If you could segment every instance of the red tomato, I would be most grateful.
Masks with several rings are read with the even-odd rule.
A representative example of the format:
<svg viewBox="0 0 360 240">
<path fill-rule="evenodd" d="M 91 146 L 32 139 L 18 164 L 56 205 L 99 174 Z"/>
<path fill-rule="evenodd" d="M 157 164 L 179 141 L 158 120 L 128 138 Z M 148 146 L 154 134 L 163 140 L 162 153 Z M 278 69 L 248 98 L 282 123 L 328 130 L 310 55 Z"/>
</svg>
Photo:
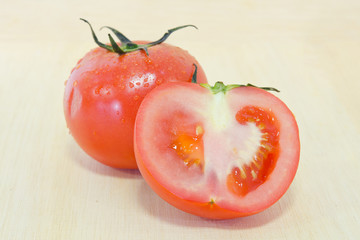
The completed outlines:
<svg viewBox="0 0 360 240">
<path fill-rule="evenodd" d="M 226 87 L 221 83 L 217 83 L 215 88 L 206 88 L 194 83 L 169 83 L 160 86 L 147 95 L 141 105 L 136 119 L 134 143 L 137 163 L 142 175 L 153 190 L 161 197 L 174 206 L 189 213 L 208 218 L 221 219 L 251 215 L 264 210 L 276 202 L 287 190 L 295 175 L 298 165 L 300 149 L 299 136 L 297 124 L 292 113 L 284 103 L 272 94 L 264 90 L 253 87 L 238 87 L 230 86 Z"/>
<path fill-rule="evenodd" d="M 64 112 L 68 128 L 76 141 L 87 154 L 104 164 L 118 168 L 137 168 L 133 147 L 133 138 L 135 117 L 139 106 L 145 95 L 158 85 L 167 82 L 190 82 L 194 71 L 194 63 L 199 66 L 198 71 L 198 78 L 200 82 L 206 82 L 206 77 L 198 62 L 188 52 L 168 44 L 163 43 L 149 47 L 147 51 L 139 50 L 123 54 L 119 54 L 100 47 L 93 49 L 80 60 L 72 71 L 65 88 L 64 105 Z M 146 42 L 134 42 L 138 44 Z"/>
</svg>

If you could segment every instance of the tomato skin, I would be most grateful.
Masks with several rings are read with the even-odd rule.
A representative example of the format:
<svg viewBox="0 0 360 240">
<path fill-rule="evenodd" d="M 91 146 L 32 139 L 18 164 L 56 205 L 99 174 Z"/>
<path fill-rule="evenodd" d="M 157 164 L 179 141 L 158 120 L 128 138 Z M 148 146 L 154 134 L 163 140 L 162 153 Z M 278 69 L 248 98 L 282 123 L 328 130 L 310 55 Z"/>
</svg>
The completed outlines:
<svg viewBox="0 0 360 240">
<path fill-rule="evenodd" d="M 189 200 L 185 195 L 192 197 L 191 194 L 178 192 L 177 181 L 171 179 L 181 177 L 181 172 L 172 171 L 171 164 L 165 165 L 170 159 L 160 160 L 159 156 L 170 156 L 166 154 L 158 153 L 164 149 L 159 150 L 159 146 L 171 146 L 171 143 L 153 141 L 148 146 L 143 143 L 148 142 L 153 135 L 148 135 L 152 128 L 151 122 L 156 119 L 166 119 L 166 114 L 173 114 L 163 105 L 158 104 L 160 100 L 174 106 L 182 107 L 193 106 L 198 99 L 201 110 L 206 108 L 207 95 L 211 95 L 208 90 L 197 85 L 185 83 L 169 83 L 161 86 L 147 95 L 140 107 L 136 118 L 134 143 L 136 158 L 140 172 L 150 187 L 163 199 L 180 210 L 202 217 L 213 219 L 227 219 L 252 215 L 263 211 L 280 199 L 289 187 L 295 176 L 299 161 L 300 153 L 299 130 L 295 119 L 292 113 L 282 101 L 266 91 L 252 87 L 244 87 L 232 89 L 228 97 L 236 110 L 238 106 L 245 106 L 254 105 L 264 107 L 271 106 L 275 115 L 280 121 L 279 129 L 282 131 L 279 142 L 281 146 L 280 156 L 272 173 L 265 183 L 244 197 L 238 197 L 239 201 L 228 203 L 226 199 L 216 199 L 216 194 L 213 202 L 209 197 L 202 201 Z M 203 195 L 209 196 L 205 185 L 195 190 L 196 182 L 180 178 L 189 189 L 184 190 L 193 193 L 199 192 Z M 176 101 L 171 103 L 170 98 L 178 99 L 184 104 L 178 105 Z M 156 122 L 157 130 L 164 129 L 160 122 Z M 163 133 L 156 133 L 155 135 L 161 137 Z M 193 97 L 194 103 L 187 100 Z M 194 118 L 193 122 L 197 122 L 198 118 Z M 208 129 L 204 128 L 205 134 Z M 220 138 L 215 141 L 222 141 Z"/>
<path fill-rule="evenodd" d="M 250 212 L 244 213 L 233 211 L 223 208 L 219 207 L 216 203 L 211 204 L 209 203 L 203 203 L 199 202 L 191 201 L 178 197 L 172 193 L 167 189 L 157 182 L 155 178 L 153 177 L 144 164 L 144 163 L 139 152 L 139 147 L 136 146 L 136 140 L 135 143 L 135 154 L 137 157 L 137 161 L 138 167 L 142 175 L 148 184 L 152 189 L 156 193 L 163 199 L 170 204 L 175 207 L 185 212 L 205 218 L 214 219 L 229 219 L 247 216 L 258 213 L 256 212 Z"/>
<path fill-rule="evenodd" d="M 197 78 L 200 83 L 207 82 L 205 74 L 200 65 L 188 52 L 172 45 L 163 43 L 158 45 L 148 48 L 148 56 L 141 50 L 121 55 L 111 52 L 99 47 L 90 51 L 80 60 L 72 71 L 65 87 L 64 102 L 64 111 L 66 122 L 71 134 L 82 149 L 93 158 L 102 163 L 111 167 L 133 169 L 137 168 L 133 147 L 133 135 L 135 118 L 139 105 L 146 94 L 161 83 L 179 81 L 190 82 L 194 71 L 193 63 L 198 66 Z M 134 42 L 142 45 L 145 41 L 138 41 Z"/>
</svg>

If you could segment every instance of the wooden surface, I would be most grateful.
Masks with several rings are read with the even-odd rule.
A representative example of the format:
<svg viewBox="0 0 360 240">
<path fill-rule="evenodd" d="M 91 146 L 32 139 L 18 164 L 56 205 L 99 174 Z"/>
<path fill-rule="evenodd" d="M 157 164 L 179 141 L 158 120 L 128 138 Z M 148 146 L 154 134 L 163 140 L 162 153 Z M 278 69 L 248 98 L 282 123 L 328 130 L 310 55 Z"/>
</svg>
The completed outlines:
<svg viewBox="0 0 360 240">
<path fill-rule="evenodd" d="M 360 1 L 298 0 L 300 1 L 237 1 L 190 0 L 178 1 L 58 1 L 13 1 L 1 0 L 0 16 L 0 239 L 236 239 L 360 239 L 360 20 Z M 132 39 L 156 40 L 170 27 L 191 23 L 197 25 L 199 30 L 188 29 L 177 32 L 169 38 L 168 42 L 188 50 L 202 65 L 211 83 L 220 80 L 226 83 L 251 83 L 280 89 L 279 97 L 288 104 L 296 116 L 300 130 L 302 148 L 299 170 L 292 185 L 282 199 L 269 209 L 255 216 L 225 221 L 210 221 L 181 212 L 164 202 L 146 185 L 138 171 L 118 170 L 104 166 L 88 157 L 76 144 L 66 129 L 62 105 L 64 82 L 78 59 L 95 46 L 87 26 L 78 19 L 87 18 L 97 29 L 105 24 L 119 29 Z M 98 38 L 105 39 L 107 31 L 102 31 Z"/>
</svg>

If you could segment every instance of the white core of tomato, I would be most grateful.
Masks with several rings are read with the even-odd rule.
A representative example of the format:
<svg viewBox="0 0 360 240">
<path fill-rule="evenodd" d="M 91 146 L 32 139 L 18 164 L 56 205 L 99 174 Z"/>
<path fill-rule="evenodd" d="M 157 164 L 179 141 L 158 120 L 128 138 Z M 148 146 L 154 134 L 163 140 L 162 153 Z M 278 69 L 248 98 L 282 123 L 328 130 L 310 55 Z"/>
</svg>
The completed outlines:
<svg viewBox="0 0 360 240">
<path fill-rule="evenodd" d="M 204 169 L 205 175 L 215 177 L 220 182 L 224 183 L 234 167 L 240 168 L 245 165 L 250 165 L 260 146 L 261 146 L 262 134 L 261 132 L 254 122 L 243 125 L 239 124 L 236 119 L 236 110 L 231 108 L 225 94 L 221 92 L 213 95 L 212 102 L 206 112 L 209 114 L 209 120 L 205 124 L 205 131 L 203 136 L 204 146 L 204 156 L 205 162 Z"/>
<path fill-rule="evenodd" d="M 209 110 L 210 116 L 210 120 L 211 126 L 214 131 L 221 131 L 227 128 L 228 128 L 230 121 L 231 123 L 232 116 L 230 112 L 230 110 L 226 101 L 225 94 L 222 92 L 220 92 L 214 95 L 212 104 L 210 104 L 210 112 Z"/>
<path fill-rule="evenodd" d="M 244 145 L 242 149 L 236 148 L 236 146 L 234 146 L 233 151 L 236 158 L 235 164 L 237 167 L 241 167 L 243 165 L 250 165 L 259 148 L 261 145 L 262 134 L 258 127 L 253 123 L 248 123 L 247 125 L 242 127 L 247 127 L 247 131 L 248 135 L 246 136 L 245 137 Z M 237 136 L 236 138 L 242 138 L 238 136 Z M 236 126 L 239 126 L 238 122 Z"/>
</svg>

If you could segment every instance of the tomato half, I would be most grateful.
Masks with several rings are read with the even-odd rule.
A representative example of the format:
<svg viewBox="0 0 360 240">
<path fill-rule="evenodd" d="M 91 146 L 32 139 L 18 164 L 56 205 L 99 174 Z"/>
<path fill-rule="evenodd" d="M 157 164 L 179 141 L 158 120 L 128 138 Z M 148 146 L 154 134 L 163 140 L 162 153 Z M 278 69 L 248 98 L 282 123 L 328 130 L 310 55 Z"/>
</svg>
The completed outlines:
<svg viewBox="0 0 360 240">
<path fill-rule="evenodd" d="M 174 206 L 182 210 L 202 217 L 218 219 L 230 218 L 251 215 L 264 210 L 276 202 L 287 190 L 295 175 L 299 160 L 300 148 L 298 128 L 293 114 L 283 102 L 272 94 L 264 90 L 253 87 L 237 87 L 230 90 L 215 92 L 197 84 L 191 83 L 168 83 L 160 86 L 147 95 L 141 105 L 136 119 L 134 141 L 136 158 L 139 169 L 147 182 L 158 195 Z"/>
<path fill-rule="evenodd" d="M 101 47 L 96 48 L 87 53 L 76 65 L 66 83 L 64 98 L 64 110 L 66 122 L 71 134 L 82 149 L 93 158 L 106 165 L 118 168 L 137 168 L 133 147 L 134 122 L 138 108 L 145 95 L 157 86 L 166 82 L 191 82 L 195 63 L 198 67 L 198 76 L 199 82 L 207 82 L 205 74 L 196 59 L 183 49 L 164 43 L 147 47 L 146 51 L 141 49 L 124 54 L 120 54 Z M 140 41 L 117 45 L 122 46 L 131 43 L 130 50 L 134 50 L 134 44 L 147 44 Z M 105 48 L 111 48 L 109 44 Z"/>
</svg>

